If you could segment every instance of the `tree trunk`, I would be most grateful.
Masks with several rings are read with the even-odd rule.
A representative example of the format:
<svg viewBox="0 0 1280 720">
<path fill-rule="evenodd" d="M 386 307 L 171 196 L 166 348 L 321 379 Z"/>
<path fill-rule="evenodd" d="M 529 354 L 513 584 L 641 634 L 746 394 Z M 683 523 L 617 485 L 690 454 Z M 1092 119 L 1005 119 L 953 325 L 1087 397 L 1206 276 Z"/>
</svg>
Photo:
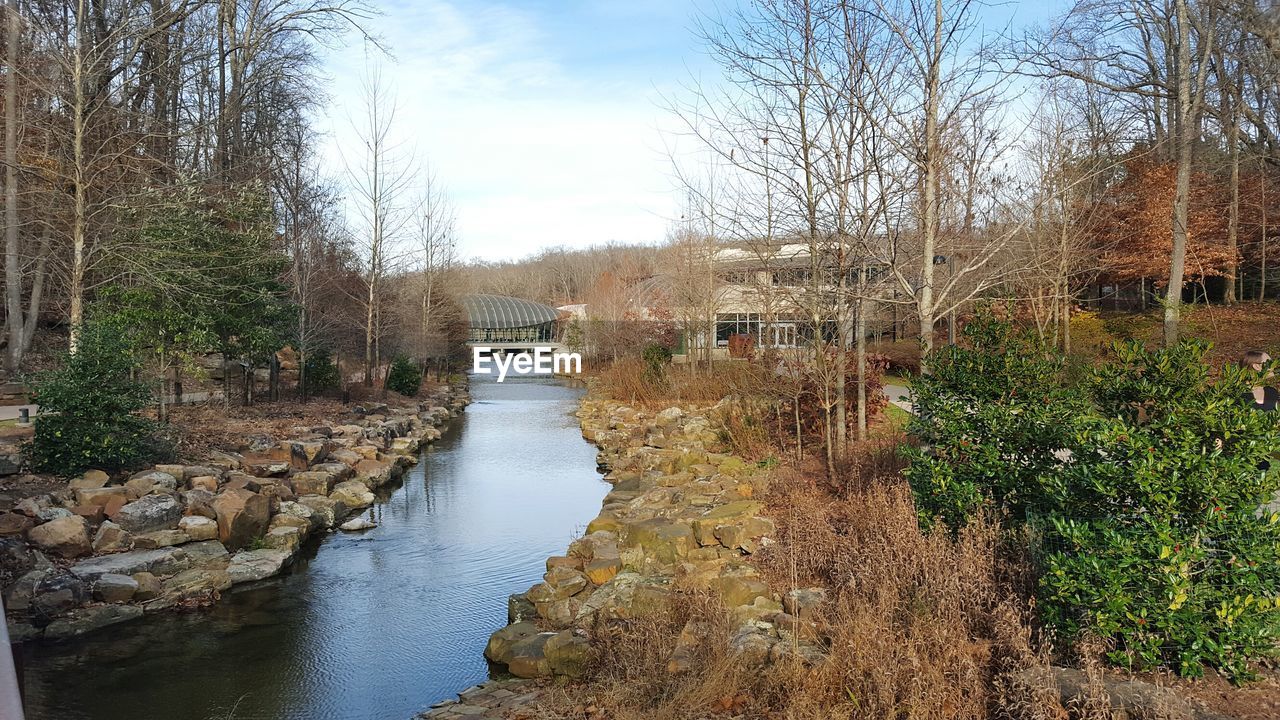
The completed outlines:
<svg viewBox="0 0 1280 720">
<path fill-rule="evenodd" d="M 5 365 L 10 377 L 18 372 L 23 354 L 22 332 L 24 327 L 21 302 L 22 280 L 18 232 L 17 143 L 17 74 L 19 35 L 19 21 L 16 0 L 9 0 L 6 10 L 7 24 L 6 59 L 8 65 L 5 84 L 5 126 L 4 149 L 5 175 L 5 271 L 8 348 Z"/>
</svg>

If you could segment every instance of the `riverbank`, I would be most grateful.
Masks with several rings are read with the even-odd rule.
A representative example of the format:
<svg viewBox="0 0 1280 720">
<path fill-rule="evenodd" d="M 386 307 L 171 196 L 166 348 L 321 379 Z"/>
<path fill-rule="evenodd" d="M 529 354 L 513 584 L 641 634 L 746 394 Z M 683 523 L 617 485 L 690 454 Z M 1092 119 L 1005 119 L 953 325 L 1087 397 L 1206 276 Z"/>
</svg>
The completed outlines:
<svg viewBox="0 0 1280 720">
<path fill-rule="evenodd" d="M 277 437 L 254 432 L 236 446 L 210 450 L 203 464 L 158 466 L 122 477 L 91 470 L 58 490 L 27 498 L 0 516 L 0 570 L 10 635 L 13 640 L 66 639 L 154 613 L 211 604 L 232 586 L 270 578 L 289 566 L 311 537 L 340 528 L 348 518 L 375 503 L 374 491 L 404 474 L 422 447 L 440 438 L 442 426 L 469 402 L 465 385 L 439 387 L 421 399 L 405 404 L 363 403 L 330 420 L 332 424 L 295 427 Z"/>
<path fill-rule="evenodd" d="M 588 395 L 577 410 L 584 437 L 598 447 L 597 464 L 612 488 L 582 537 L 572 542 L 563 555 L 547 558 L 543 581 L 508 600 L 508 625 L 492 634 L 484 655 L 518 678 L 582 678 L 593 658 L 595 635 L 605 626 L 660 615 L 677 596 L 701 593 L 723 604 L 733 621 L 728 650 L 747 664 L 761 666 L 793 658 L 805 663 L 822 655 L 803 630 L 813 606 L 824 599 L 821 592 L 775 593 L 747 558 L 772 543 L 776 528 L 759 499 L 768 491 L 770 473 L 729 454 L 720 436 L 729 404 L 649 412 Z M 512 708 L 534 702 L 539 691 L 525 680 L 496 681 L 465 690 L 456 701 L 444 702 L 421 715 L 425 718 L 500 717 Z M 679 640 L 665 661 L 670 673 L 689 670 L 709 630 L 697 622 L 678 629 Z"/>
</svg>

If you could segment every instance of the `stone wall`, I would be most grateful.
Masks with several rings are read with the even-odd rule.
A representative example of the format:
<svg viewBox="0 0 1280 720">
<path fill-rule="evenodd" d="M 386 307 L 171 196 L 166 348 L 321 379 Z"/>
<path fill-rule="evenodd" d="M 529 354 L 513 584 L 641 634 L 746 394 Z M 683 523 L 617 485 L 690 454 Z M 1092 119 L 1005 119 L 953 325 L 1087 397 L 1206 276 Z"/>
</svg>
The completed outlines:
<svg viewBox="0 0 1280 720">
<path fill-rule="evenodd" d="M 21 501 L 12 512 L 0 513 L 0 578 L 11 639 L 65 638 L 176 606 L 209 603 L 230 586 L 274 576 L 290 563 L 308 537 L 343 527 L 345 519 L 375 502 L 374 490 L 396 478 L 414 464 L 418 448 L 441 437 L 439 428 L 469 402 L 463 388 L 444 388 L 412 408 L 391 408 L 379 403 L 356 406 L 334 426 L 297 428 L 284 440 L 254 435 L 237 451 L 216 451 L 200 465 L 161 465 L 124 477 L 112 477 L 98 470 L 72 480 L 66 490 Z M 359 529 L 363 522 L 355 520 L 344 529 Z"/>
<path fill-rule="evenodd" d="M 508 600 L 509 625 L 492 634 L 484 653 L 520 678 L 582 675 L 588 656 L 591 628 L 595 621 L 634 618 L 662 606 L 676 583 L 685 588 L 710 590 L 721 598 L 737 624 L 732 647 L 750 662 L 767 663 L 798 651 L 808 660 L 819 658 L 820 650 L 801 640 L 811 606 L 824 601 L 821 591 L 775 593 L 757 573 L 747 556 L 769 543 L 776 529 L 758 498 L 767 488 L 768 474 L 724 451 L 718 430 L 727 405 L 688 411 L 673 407 L 654 414 L 588 396 L 578 410 L 584 437 L 599 446 L 598 464 L 613 487 L 584 536 L 571 544 L 564 556 L 548 558 L 543 581 Z M 673 673 L 687 669 L 691 648 L 703 640 L 696 627 L 686 627 L 668 666 Z"/>
</svg>

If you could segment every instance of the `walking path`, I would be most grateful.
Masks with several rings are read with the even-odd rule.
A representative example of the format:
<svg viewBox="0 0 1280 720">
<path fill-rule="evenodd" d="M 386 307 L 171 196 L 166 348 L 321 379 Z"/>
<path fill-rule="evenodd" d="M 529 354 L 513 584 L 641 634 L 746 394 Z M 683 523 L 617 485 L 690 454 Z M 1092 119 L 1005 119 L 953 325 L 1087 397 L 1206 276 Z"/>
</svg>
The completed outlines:
<svg viewBox="0 0 1280 720">
<path fill-rule="evenodd" d="M 882 392 L 888 397 L 890 402 L 900 408 L 910 413 L 914 413 L 914 408 L 911 398 L 911 391 L 909 387 L 902 385 L 892 384 L 882 385 Z"/>
</svg>

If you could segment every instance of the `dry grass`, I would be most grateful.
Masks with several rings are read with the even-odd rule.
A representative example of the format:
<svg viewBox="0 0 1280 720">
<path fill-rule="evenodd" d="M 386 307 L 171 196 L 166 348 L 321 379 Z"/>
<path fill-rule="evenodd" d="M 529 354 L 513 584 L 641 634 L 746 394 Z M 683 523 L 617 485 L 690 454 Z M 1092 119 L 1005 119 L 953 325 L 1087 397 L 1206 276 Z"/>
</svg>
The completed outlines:
<svg viewBox="0 0 1280 720">
<path fill-rule="evenodd" d="M 715 599 L 687 592 L 665 612 L 646 619 L 596 628 L 592 679 L 552 701 L 562 717 L 606 717 L 627 720 L 729 716 L 796 719 L 850 717 L 956 720 L 993 717 L 993 709 L 1013 702 L 996 681 L 1003 673 L 1034 663 L 1025 605 L 1005 581 L 1011 571 L 1000 550 L 998 526 L 981 522 L 954 539 L 943 533 L 924 534 L 918 529 L 909 492 L 896 484 L 874 483 L 839 495 L 809 479 L 815 475 L 784 469 L 776 479 L 768 513 L 779 523 L 778 542 L 755 556 L 755 562 L 776 591 L 822 585 L 832 593 L 832 601 L 817 619 L 818 639 L 829 657 L 817 666 L 804 666 L 799 660 L 776 663 L 763 670 L 744 666 L 726 650 L 733 625 Z M 707 636 L 696 647 L 691 671 L 673 676 L 666 667 L 683 628 L 697 626 Z"/>
<path fill-rule="evenodd" d="M 597 390 L 604 396 L 633 406 L 659 409 L 674 405 L 712 405 L 731 395 L 755 393 L 763 387 L 765 382 L 758 367 L 744 361 L 725 361 L 717 363 L 713 372 L 690 366 L 668 366 L 662 378 L 654 378 L 647 372 L 645 363 L 638 358 L 629 357 L 621 359 L 596 374 Z"/>
</svg>

